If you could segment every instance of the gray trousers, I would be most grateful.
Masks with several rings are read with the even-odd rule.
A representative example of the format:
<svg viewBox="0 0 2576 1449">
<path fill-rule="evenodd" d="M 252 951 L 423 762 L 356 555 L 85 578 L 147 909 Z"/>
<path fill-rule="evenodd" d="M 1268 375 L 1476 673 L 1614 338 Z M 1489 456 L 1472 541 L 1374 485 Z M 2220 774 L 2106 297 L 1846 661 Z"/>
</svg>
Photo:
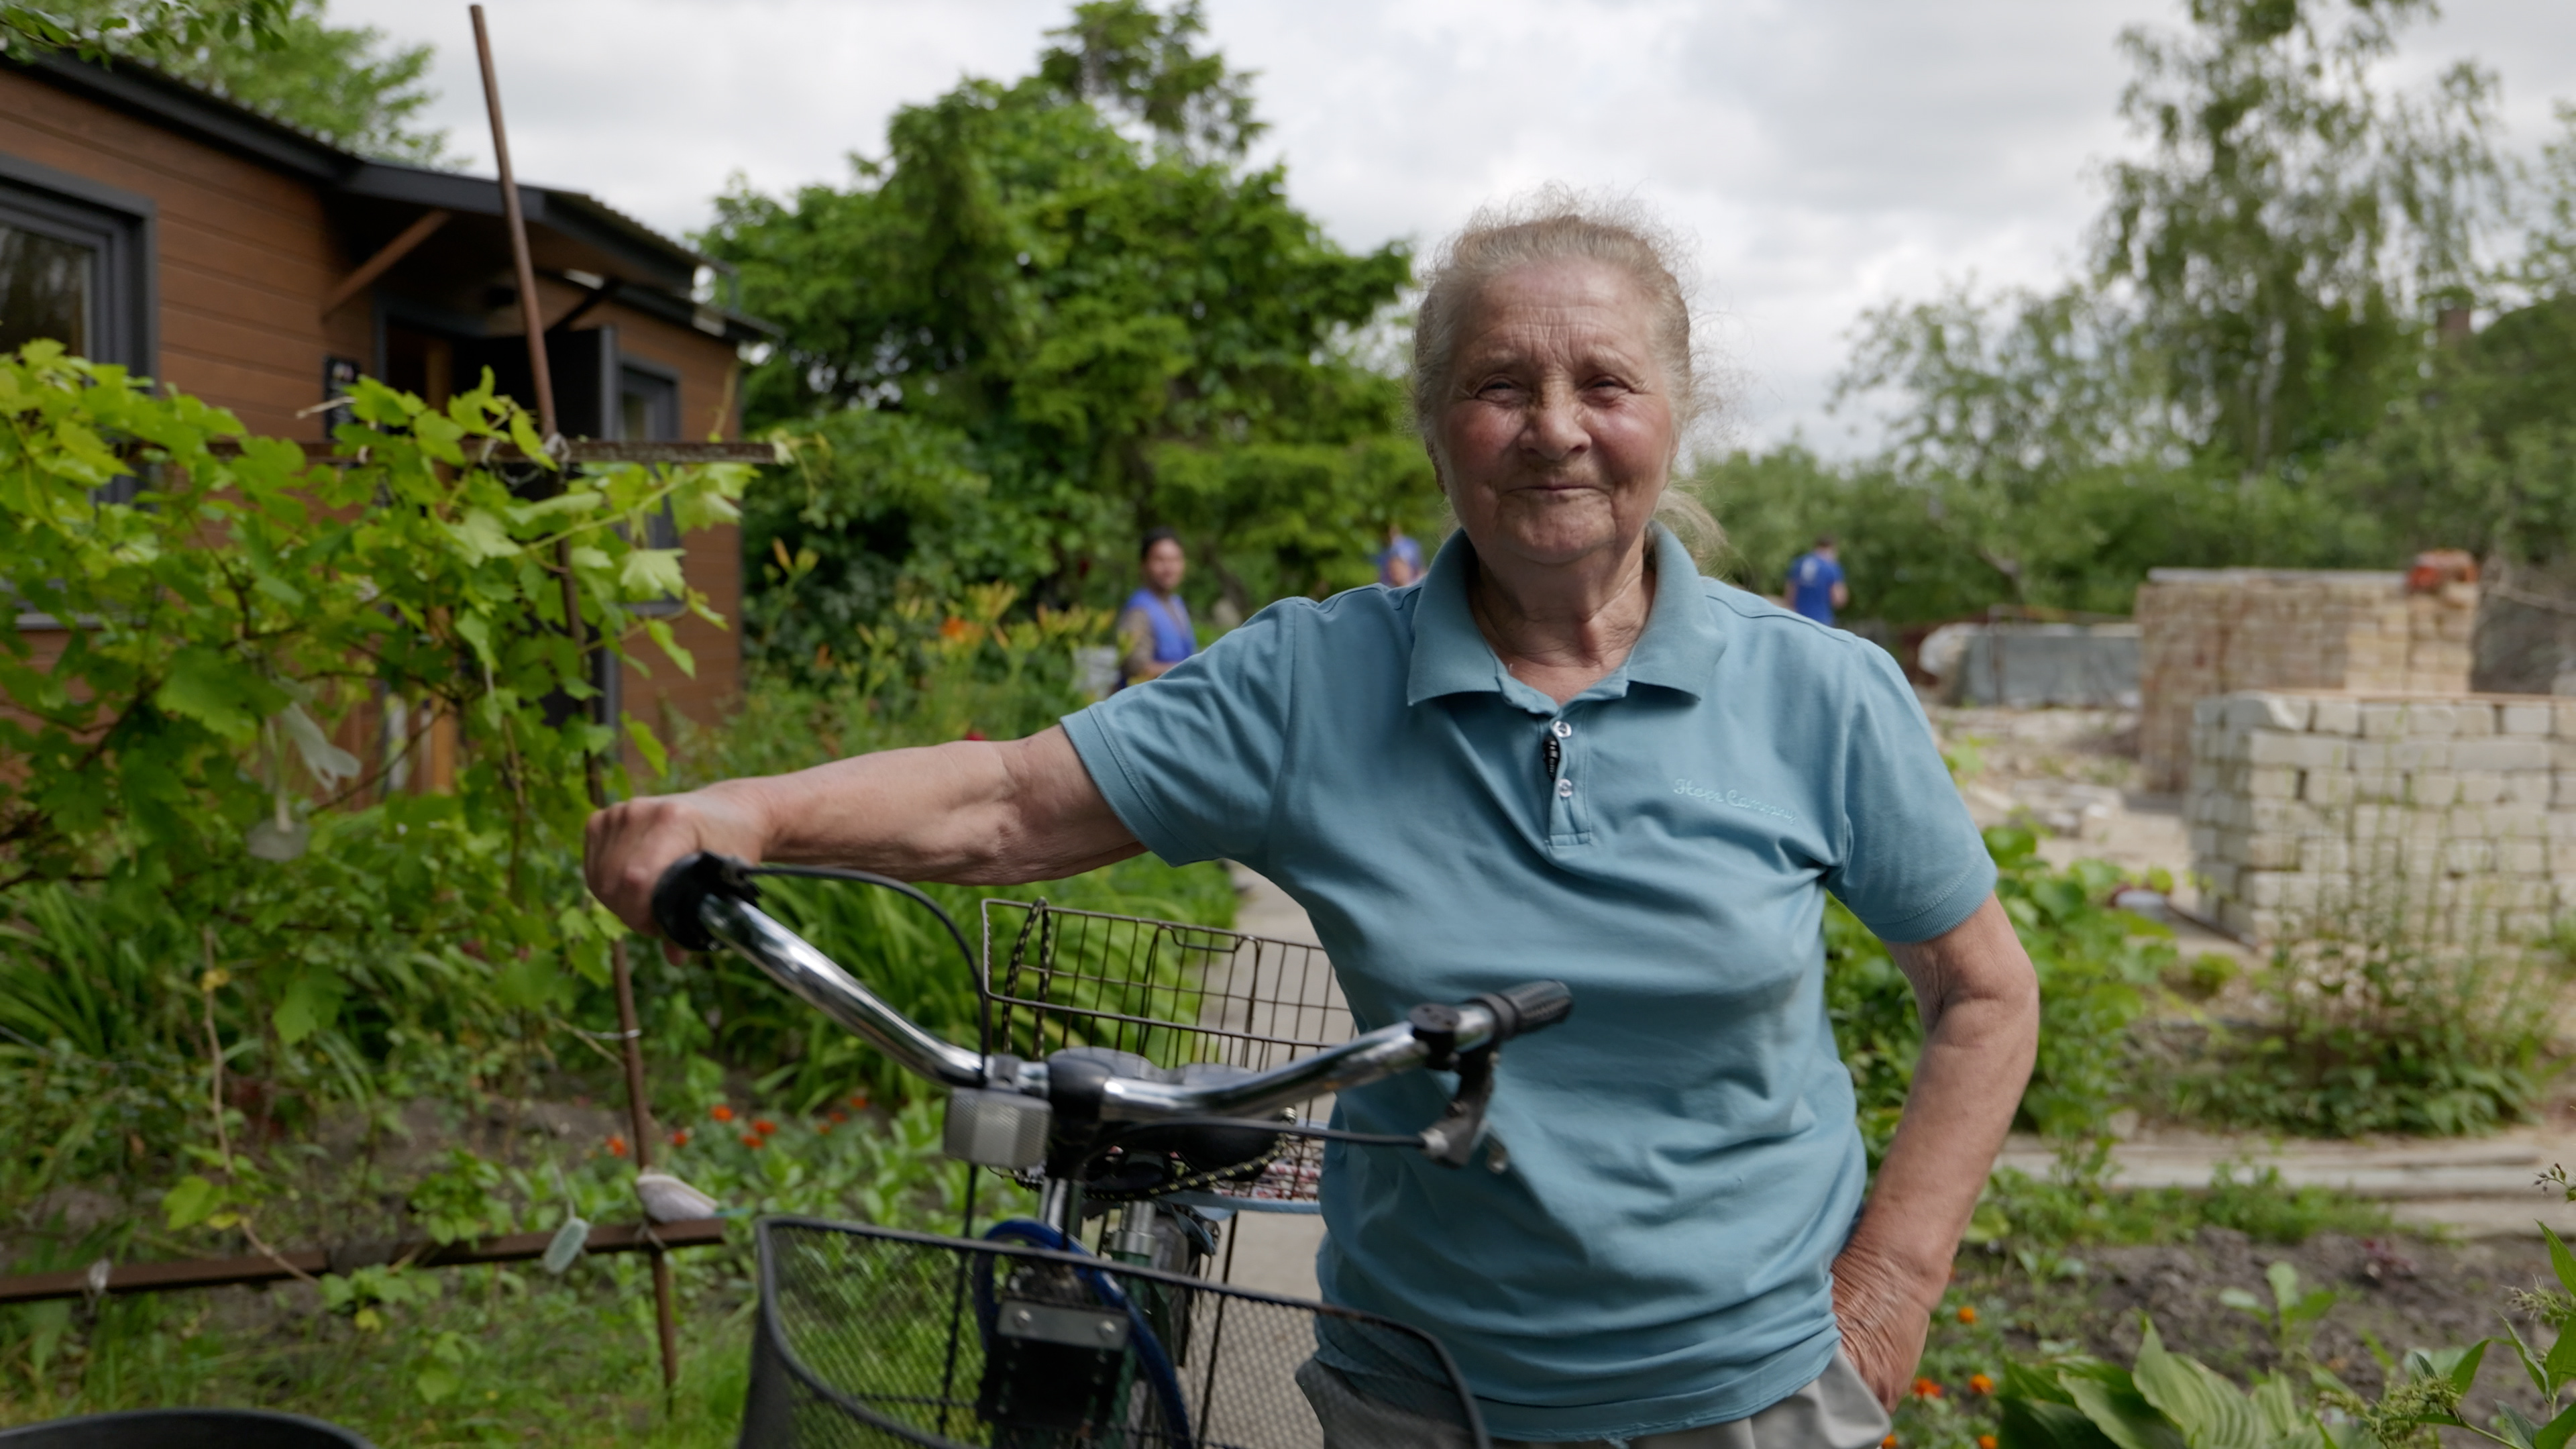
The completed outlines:
<svg viewBox="0 0 2576 1449">
<path fill-rule="evenodd" d="M 1890 1430 L 1890 1420 L 1854 1366 L 1839 1349 L 1822 1375 L 1785 1399 L 1745 1419 L 1616 1441 L 1595 1439 L 1575 1442 L 1564 1449 L 1797 1449 L 1877 1449 Z M 1344 1375 L 1310 1357 L 1294 1376 L 1323 1427 L 1325 1449 L 1470 1449 L 1466 1432 L 1361 1394 Z M 1537 1449 L 1526 1441 L 1493 1439 L 1493 1449 Z"/>
</svg>

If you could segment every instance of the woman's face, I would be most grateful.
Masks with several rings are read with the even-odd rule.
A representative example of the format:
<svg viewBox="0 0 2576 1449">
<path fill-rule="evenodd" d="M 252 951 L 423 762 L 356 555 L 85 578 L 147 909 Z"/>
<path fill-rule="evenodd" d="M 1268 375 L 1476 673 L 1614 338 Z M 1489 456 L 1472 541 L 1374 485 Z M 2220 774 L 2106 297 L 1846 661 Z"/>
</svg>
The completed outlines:
<svg viewBox="0 0 2576 1449">
<path fill-rule="evenodd" d="M 1673 403 L 1653 346 L 1654 314 L 1650 303 L 1620 271 L 1603 264 L 1581 260 L 1531 265 L 1488 281 L 1464 314 L 1433 456 L 1460 522 L 1481 557 L 1563 566 L 1606 551 L 1625 551 L 1642 535 L 1667 476 L 1675 448 Z"/>
</svg>

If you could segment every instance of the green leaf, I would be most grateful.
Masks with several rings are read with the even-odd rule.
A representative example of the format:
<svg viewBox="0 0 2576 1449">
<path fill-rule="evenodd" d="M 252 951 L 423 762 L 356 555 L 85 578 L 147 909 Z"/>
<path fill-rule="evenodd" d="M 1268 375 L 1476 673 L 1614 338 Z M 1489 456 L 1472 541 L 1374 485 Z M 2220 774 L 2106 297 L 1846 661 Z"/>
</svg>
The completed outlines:
<svg viewBox="0 0 2576 1449">
<path fill-rule="evenodd" d="M 2554 1272 L 2560 1283 L 2569 1293 L 2576 1293 L 2576 1256 L 2554 1230 L 2543 1224 L 2542 1228 Z"/>
<path fill-rule="evenodd" d="M 2499 1405 L 2495 1425 L 2512 1449 L 2537 1449 L 2536 1438 L 2541 1429 L 2511 1404 Z"/>
<path fill-rule="evenodd" d="M 2269 1318 L 2270 1310 L 2251 1293 L 2243 1289 L 2230 1287 L 2220 1291 L 2218 1298 L 2223 1305 L 2262 1317 Z"/>
<path fill-rule="evenodd" d="M 2246 1396 L 2221 1377 L 2189 1357 L 2168 1353 L 2151 1323 L 2145 1326 L 2133 1374 L 2139 1393 L 2180 1428 L 2190 1449 L 2256 1449 L 2258 1438 L 2255 1413 Z"/>
<path fill-rule="evenodd" d="M 668 656 L 687 677 L 695 678 L 693 654 L 678 643 L 668 621 L 661 618 L 649 617 L 643 621 L 648 638 Z"/>
<path fill-rule="evenodd" d="M 2081 1410 L 2069 1404 L 2037 1399 L 2005 1398 L 1999 1402 L 1999 1449 L 2122 1449 Z"/>
<path fill-rule="evenodd" d="M 545 448 L 545 440 L 539 437 L 529 414 L 523 410 L 513 410 L 509 417 L 508 428 L 511 439 L 528 458 L 551 469 L 558 468 L 558 463 Z"/>
<path fill-rule="evenodd" d="M 324 970 L 309 970 L 293 979 L 282 996 L 273 1017 L 273 1023 L 282 1042 L 292 1046 L 332 1024 L 337 1018 L 342 995 L 340 983 Z"/>
<path fill-rule="evenodd" d="M 221 1194 L 212 1182 L 200 1175 L 189 1174 L 165 1193 L 162 1203 L 168 1230 L 176 1231 L 191 1227 L 203 1221 L 221 1206 Z"/>
<path fill-rule="evenodd" d="M 259 720 L 286 703 L 286 696 L 265 681 L 256 670 L 206 645 L 193 645 L 174 654 L 153 702 L 168 713 L 192 718 L 227 739 L 244 742 L 255 732 Z"/>
<path fill-rule="evenodd" d="M 424 1403 L 435 1405 L 443 1402 L 454 1395 L 464 1382 L 462 1376 L 456 1368 L 444 1363 L 432 1362 L 421 1369 L 415 1377 L 415 1389 Z"/>
<path fill-rule="evenodd" d="M 620 587 L 631 597 L 655 598 L 676 595 L 685 591 L 686 583 L 682 568 L 683 551 L 676 549 L 639 549 L 629 552 L 621 562 L 619 576 Z"/>
<path fill-rule="evenodd" d="M 2572 1319 L 2562 1326 L 2540 1366 L 2549 1379 L 2548 1392 L 2554 1397 L 2559 1388 L 2576 1379 L 2576 1319 Z"/>
<path fill-rule="evenodd" d="M 2134 1387 L 2116 1386 L 2098 1379 L 2068 1376 L 2062 1381 L 2070 1396 L 2089 1421 L 2120 1449 L 2190 1449 L 2181 1430 Z"/>
<path fill-rule="evenodd" d="M 625 721 L 626 732 L 638 751 L 657 777 L 667 776 L 669 772 L 667 751 L 654 733 L 643 721 L 630 716 Z"/>
<path fill-rule="evenodd" d="M 510 536 L 505 521 L 495 514 L 478 508 L 469 510 L 459 521 L 445 525 L 446 532 L 455 542 L 469 564 L 478 564 L 488 560 L 509 557 L 519 552 L 520 546 Z"/>
<path fill-rule="evenodd" d="M 2559 1413 L 2532 1434 L 2533 1449 L 2563 1449 L 2572 1437 L 2576 1437 L 2576 1405 Z"/>
</svg>

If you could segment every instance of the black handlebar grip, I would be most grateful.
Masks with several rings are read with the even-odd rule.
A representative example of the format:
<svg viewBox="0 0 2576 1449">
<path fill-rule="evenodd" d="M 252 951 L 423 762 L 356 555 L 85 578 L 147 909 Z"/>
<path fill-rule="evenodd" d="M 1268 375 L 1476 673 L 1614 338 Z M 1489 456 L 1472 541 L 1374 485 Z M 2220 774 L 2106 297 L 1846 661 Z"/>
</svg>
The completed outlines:
<svg viewBox="0 0 2576 1449">
<path fill-rule="evenodd" d="M 1559 1023 L 1569 1016 L 1573 1008 L 1573 998 L 1569 987 L 1558 981 L 1536 981 L 1474 998 L 1493 1012 L 1496 1018 L 1495 1039 L 1497 1043 Z"/>
<path fill-rule="evenodd" d="M 688 950 L 709 951 L 717 945 L 701 921 L 700 906 L 708 896 L 721 895 L 748 902 L 759 900 L 759 889 L 748 875 L 745 862 L 720 854 L 695 852 L 670 865 L 656 883 L 650 903 L 653 920 L 666 937 Z"/>
</svg>

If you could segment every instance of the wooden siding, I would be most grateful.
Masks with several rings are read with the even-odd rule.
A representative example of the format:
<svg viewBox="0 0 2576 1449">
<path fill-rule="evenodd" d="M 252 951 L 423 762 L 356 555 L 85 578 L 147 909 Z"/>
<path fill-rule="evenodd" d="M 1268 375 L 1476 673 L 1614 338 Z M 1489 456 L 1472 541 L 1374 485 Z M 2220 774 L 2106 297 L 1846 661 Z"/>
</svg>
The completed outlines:
<svg viewBox="0 0 2576 1449">
<path fill-rule="evenodd" d="M 151 198 L 157 206 L 159 341 L 157 375 L 171 386 L 230 409 L 255 433 L 298 438 L 323 436 L 321 419 L 296 415 L 322 397 L 325 356 L 370 357 L 373 321 L 362 298 L 325 321 L 317 315 L 319 300 L 355 263 L 344 255 L 318 191 L 305 182 L 27 76 L 0 70 L 0 152 Z"/>
</svg>

